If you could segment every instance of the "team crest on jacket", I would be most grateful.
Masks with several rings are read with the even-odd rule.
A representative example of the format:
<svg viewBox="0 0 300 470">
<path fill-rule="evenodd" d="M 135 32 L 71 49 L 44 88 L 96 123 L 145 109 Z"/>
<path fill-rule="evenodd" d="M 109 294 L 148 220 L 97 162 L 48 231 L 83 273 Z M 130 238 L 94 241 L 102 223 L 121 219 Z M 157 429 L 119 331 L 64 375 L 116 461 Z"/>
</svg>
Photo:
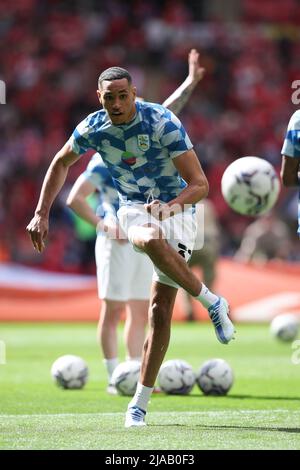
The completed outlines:
<svg viewBox="0 0 300 470">
<path fill-rule="evenodd" d="M 145 134 L 141 134 L 137 135 L 138 144 L 138 148 L 142 151 L 144 152 L 148 150 L 149 150 L 150 146 L 150 140 L 149 135 Z"/>
</svg>

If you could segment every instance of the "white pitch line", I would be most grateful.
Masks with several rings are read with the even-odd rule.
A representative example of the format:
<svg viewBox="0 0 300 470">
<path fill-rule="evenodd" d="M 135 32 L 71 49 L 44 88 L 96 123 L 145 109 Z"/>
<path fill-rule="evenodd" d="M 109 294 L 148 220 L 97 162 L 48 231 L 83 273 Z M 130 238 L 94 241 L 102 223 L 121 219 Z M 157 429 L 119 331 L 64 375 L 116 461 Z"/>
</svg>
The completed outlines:
<svg viewBox="0 0 300 470">
<path fill-rule="evenodd" d="M 259 413 L 260 415 L 264 414 L 277 413 L 287 413 L 300 414 L 300 411 L 283 409 L 267 410 L 256 409 L 258 410 L 251 409 L 247 410 L 232 410 L 224 411 L 226 410 L 214 411 L 196 411 L 192 412 L 188 411 L 181 411 L 179 415 L 200 416 L 219 416 L 224 415 L 237 416 L 251 414 L 255 414 Z M 32 418 L 47 417 L 45 416 L 58 418 L 61 417 L 95 417 L 108 416 L 106 417 L 115 416 L 124 416 L 125 412 L 105 412 L 101 413 L 100 412 L 96 413 L 62 413 L 52 414 L 48 413 L 42 414 L 1 414 L 0 418 L 17 418 L 15 417 L 24 418 Z M 148 415 L 154 416 L 159 415 L 178 416 L 178 412 L 166 412 L 150 411 Z"/>
</svg>

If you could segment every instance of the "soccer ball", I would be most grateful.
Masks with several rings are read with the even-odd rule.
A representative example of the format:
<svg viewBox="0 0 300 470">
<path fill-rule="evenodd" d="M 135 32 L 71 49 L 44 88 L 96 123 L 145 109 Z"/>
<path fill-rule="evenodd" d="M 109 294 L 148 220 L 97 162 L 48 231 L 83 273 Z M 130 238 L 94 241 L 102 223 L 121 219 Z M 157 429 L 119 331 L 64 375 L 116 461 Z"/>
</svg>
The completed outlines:
<svg viewBox="0 0 300 470">
<path fill-rule="evenodd" d="M 283 341 L 293 341 L 297 337 L 299 329 L 299 321 L 296 315 L 290 314 L 282 314 L 276 316 L 272 321 L 270 327 L 271 334 L 275 337 Z"/>
<path fill-rule="evenodd" d="M 235 211 L 241 214 L 254 216 L 268 212 L 276 203 L 280 190 L 280 184 L 279 179 L 272 165 L 267 160 L 252 156 L 247 156 L 236 160 L 227 167 L 222 177 L 221 186 L 221 190 L 224 198 L 230 207 Z"/>
<path fill-rule="evenodd" d="M 53 364 L 51 368 L 51 374 L 53 378 L 57 385 L 65 389 L 81 389 L 86 384 L 88 377 L 88 367 L 85 361 L 81 358 L 77 356 L 73 355 L 65 355 L 58 358 Z"/>
<path fill-rule="evenodd" d="M 135 393 L 140 373 L 141 363 L 138 361 L 127 361 L 119 364 L 118 365 L 113 372 L 111 379 L 111 384 L 115 386 L 119 394 L 127 396 L 133 396 Z"/>
<path fill-rule="evenodd" d="M 195 383 L 195 375 L 191 366 L 186 362 L 182 360 L 167 360 L 161 367 L 158 376 L 158 380 L 159 386 L 163 392 L 168 394 L 179 395 L 186 395 L 190 393 Z"/>
<path fill-rule="evenodd" d="M 200 369 L 196 377 L 196 381 L 201 391 L 206 395 L 210 395 L 217 396 L 226 395 L 230 389 L 233 383 L 233 372 L 230 366 L 225 360 L 221 359 L 212 359 L 205 362 Z"/>
</svg>

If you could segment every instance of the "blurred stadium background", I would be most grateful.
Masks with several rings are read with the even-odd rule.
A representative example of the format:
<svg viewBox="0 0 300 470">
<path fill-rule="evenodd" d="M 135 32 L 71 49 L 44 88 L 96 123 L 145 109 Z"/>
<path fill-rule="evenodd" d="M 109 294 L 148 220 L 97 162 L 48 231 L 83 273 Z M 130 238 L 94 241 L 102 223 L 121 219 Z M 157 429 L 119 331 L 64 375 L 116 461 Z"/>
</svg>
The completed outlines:
<svg viewBox="0 0 300 470">
<path fill-rule="evenodd" d="M 130 70 L 138 87 L 138 94 L 150 101 L 162 102 L 187 75 L 187 52 L 194 46 L 201 52 L 201 62 L 206 69 L 205 79 L 198 86 L 181 116 L 210 182 L 209 198 L 215 209 L 219 229 L 220 255 L 216 271 L 215 289 L 230 298 L 236 320 L 264 321 L 285 310 L 300 312 L 299 284 L 300 270 L 300 253 L 297 235 L 297 192 L 283 189 L 280 198 L 271 216 L 264 219 L 266 225 L 253 228 L 249 239 L 259 238 L 256 248 L 244 255 L 240 249 L 245 232 L 255 219 L 236 215 L 225 203 L 220 192 L 220 180 L 225 169 L 232 160 L 245 155 L 257 155 L 270 161 L 279 172 L 281 157 L 280 152 L 287 123 L 296 106 L 291 100 L 293 80 L 300 79 L 300 2 L 296 0 L 226 0 L 226 8 L 221 0 L 168 1 L 164 0 L 101 1 L 93 0 L 58 1 L 36 0 L 2 0 L 0 4 L 0 78 L 7 86 L 6 104 L 0 106 L 1 147 L 0 153 L 0 320 L 96 319 L 98 314 L 94 256 L 95 233 L 73 216 L 64 203 L 72 184 L 88 162 L 88 155 L 72 168 L 64 188 L 52 210 L 49 244 L 42 256 L 33 251 L 25 228 L 32 216 L 45 172 L 53 156 L 69 136 L 77 123 L 98 107 L 95 89 L 100 71 L 117 64 Z M 185 313 L 179 298 L 176 307 L 176 318 L 185 318 Z M 195 305 L 197 318 L 202 318 L 203 314 Z"/>
</svg>

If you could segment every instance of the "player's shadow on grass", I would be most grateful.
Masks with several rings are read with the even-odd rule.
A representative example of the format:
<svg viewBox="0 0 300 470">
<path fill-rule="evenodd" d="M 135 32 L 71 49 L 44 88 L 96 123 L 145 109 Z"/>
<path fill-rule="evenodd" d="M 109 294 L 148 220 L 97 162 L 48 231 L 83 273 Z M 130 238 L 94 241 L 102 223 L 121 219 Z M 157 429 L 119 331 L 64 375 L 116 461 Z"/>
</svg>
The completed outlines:
<svg viewBox="0 0 300 470">
<path fill-rule="evenodd" d="M 300 427 L 298 428 L 279 427 L 249 426 L 227 425 L 216 425 L 192 424 L 194 425 L 186 424 L 169 424 L 171 425 L 165 424 L 152 424 L 149 426 L 164 427 L 169 427 L 167 426 L 176 427 L 185 427 L 194 428 L 206 430 L 214 430 L 212 431 L 221 430 L 226 430 L 224 431 L 232 430 L 237 431 L 235 430 L 256 431 L 270 431 L 274 432 L 293 433 L 300 433 Z"/>
<path fill-rule="evenodd" d="M 199 425 L 199 427 L 200 427 L 207 430 L 215 430 L 219 429 L 224 430 L 241 430 L 262 431 L 271 431 L 275 432 L 294 433 L 300 433 L 300 426 L 299 428 L 277 427 L 251 426 L 219 425 Z"/>
<path fill-rule="evenodd" d="M 300 433 L 300 427 L 298 428 L 277 427 L 249 426 L 244 426 L 224 425 L 200 425 L 201 428 L 213 430 L 219 429 L 230 430 L 241 430 L 262 431 L 272 431 L 276 432 L 295 433 Z"/>
<path fill-rule="evenodd" d="M 266 396 L 246 395 L 230 395 L 232 394 L 228 395 L 228 398 L 237 399 L 246 399 L 265 400 L 272 400 L 279 401 L 277 400 L 292 401 L 299 401 L 300 404 L 300 396 L 296 397 L 297 396 Z"/>
</svg>

